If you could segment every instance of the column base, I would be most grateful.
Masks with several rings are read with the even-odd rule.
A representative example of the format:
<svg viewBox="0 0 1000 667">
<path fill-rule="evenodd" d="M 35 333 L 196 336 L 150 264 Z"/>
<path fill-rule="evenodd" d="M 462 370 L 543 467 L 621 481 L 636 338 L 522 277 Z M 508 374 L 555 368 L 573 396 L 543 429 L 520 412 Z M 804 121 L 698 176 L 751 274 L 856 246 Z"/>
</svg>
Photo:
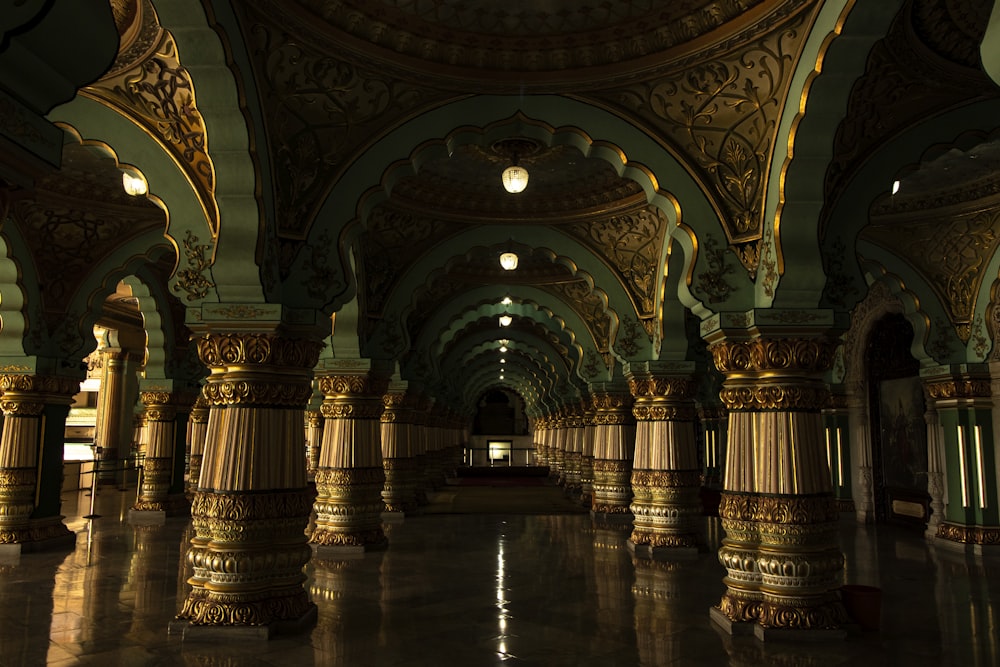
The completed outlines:
<svg viewBox="0 0 1000 667">
<path fill-rule="evenodd" d="M 162 525 L 166 523 L 167 512 L 163 510 L 145 510 L 129 509 L 127 516 L 127 523 L 141 525 Z"/>
<path fill-rule="evenodd" d="M 266 625 L 252 626 L 224 625 L 217 626 L 209 625 L 197 625 L 182 619 L 173 620 L 168 625 L 168 635 L 180 635 L 183 641 L 200 642 L 238 642 L 260 640 L 269 640 L 275 636 L 301 633 L 315 625 L 317 620 L 317 606 L 311 605 L 306 613 L 298 619 L 277 621 Z"/>
<path fill-rule="evenodd" d="M 27 526 L 12 530 L 15 541 L 0 543 L 0 559 L 11 561 L 18 559 L 22 553 L 32 553 L 44 551 L 71 550 L 75 548 L 77 535 L 62 523 L 63 516 L 29 520 Z"/>
<path fill-rule="evenodd" d="M 646 544 L 636 544 L 631 540 L 627 540 L 626 545 L 630 552 L 637 558 L 663 561 L 686 560 L 692 560 L 697 559 L 699 552 L 698 546 L 660 546 L 656 547 Z"/>
<path fill-rule="evenodd" d="M 731 619 L 717 607 L 709 608 L 710 620 L 723 631 L 732 636 L 750 636 L 754 634 L 754 629 L 757 623 L 749 622 L 736 622 Z"/>
</svg>

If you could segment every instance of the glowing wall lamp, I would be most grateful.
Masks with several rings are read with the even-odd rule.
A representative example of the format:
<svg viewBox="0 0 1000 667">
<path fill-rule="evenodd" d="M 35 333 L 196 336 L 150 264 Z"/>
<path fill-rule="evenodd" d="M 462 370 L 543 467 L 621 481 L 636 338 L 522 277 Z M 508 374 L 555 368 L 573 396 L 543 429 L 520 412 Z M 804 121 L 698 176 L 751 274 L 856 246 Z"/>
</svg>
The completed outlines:
<svg viewBox="0 0 1000 667">
<path fill-rule="evenodd" d="M 131 196 L 141 196 L 147 194 L 148 190 L 148 185 L 144 177 L 137 172 L 127 171 L 123 170 L 122 175 L 122 180 L 124 191 Z"/>
<path fill-rule="evenodd" d="M 512 271 L 516 269 L 518 265 L 518 256 L 516 253 L 508 251 L 501 254 L 499 258 L 499 261 L 502 268 L 507 271 Z"/>
</svg>

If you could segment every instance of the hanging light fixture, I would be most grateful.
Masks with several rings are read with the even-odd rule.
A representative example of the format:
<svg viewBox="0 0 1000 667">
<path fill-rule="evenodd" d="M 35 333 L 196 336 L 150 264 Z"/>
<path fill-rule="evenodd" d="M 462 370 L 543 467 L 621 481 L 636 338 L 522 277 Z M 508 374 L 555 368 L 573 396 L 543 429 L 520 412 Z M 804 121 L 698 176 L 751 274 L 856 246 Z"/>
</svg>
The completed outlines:
<svg viewBox="0 0 1000 667">
<path fill-rule="evenodd" d="M 505 327 L 509 326 L 512 322 L 512 318 L 509 314 L 504 314 L 499 317 L 499 323 L 501 327 Z"/>
<path fill-rule="evenodd" d="M 506 296 L 502 299 L 501 304 L 506 305 L 511 305 L 513 302 L 511 298 L 512 297 Z"/>
<path fill-rule="evenodd" d="M 503 186 L 508 193 L 515 194 L 520 193 L 525 190 L 530 176 L 525 168 L 518 165 L 517 154 L 515 153 L 512 160 L 512 164 L 505 169 L 502 173 L 501 178 Z"/>
<path fill-rule="evenodd" d="M 499 349 L 500 352 L 503 353 L 507 351 L 509 349 L 505 346 L 507 345 L 501 345 L 501 347 Z"/>
<path fill-rule="evenodd" d="M 517 268 L 519 259 L 517 254 L 511 251 L 508 251 L 501 254 L 499 258 L 499 261 L 502 268 L 507 271 L 512 271 Z"/>
<path fill-rule="evenodd" d="M 148 185 L 145 179 L 140 174 L 126 170 L 122 170 L 122 182 L 124 191 L 131 196 L 141 196 L 147 194 L 148 190 Z"/>
</svg>

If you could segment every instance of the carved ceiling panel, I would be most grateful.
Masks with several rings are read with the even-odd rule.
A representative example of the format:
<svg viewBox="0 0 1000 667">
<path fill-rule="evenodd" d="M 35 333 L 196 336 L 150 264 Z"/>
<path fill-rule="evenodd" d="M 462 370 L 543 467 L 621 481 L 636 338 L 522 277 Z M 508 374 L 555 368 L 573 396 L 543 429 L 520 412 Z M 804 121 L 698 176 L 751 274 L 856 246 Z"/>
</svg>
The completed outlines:
<svg viewBox="0 0 1000 667">
<path fill-rule="evenodd" d="M 909 221 L 905 226 L 905 234 L 900 234 L 901 226 L 894 224 L 873 224 L 862 230 L 862 237 L 895 253 L 905 260 L 927 280 L 945 306 L 954 327 L 963 342 L 969 341 L 972 321 L 975 315 L 979 290 L 986 275 L 985 268 L 1000 245 L 1000 207 L 994 205 L 990 210 Z"/>
<path fill-rule="evenodd" d="M 668 138 L 672 147 L 704 185 L 719 211 L 728 242 L 748 271 L 755 272 L 759 259 L 759 244 L 762 232 L 762 212 L 777 123 L 794 69 L 795 56 L 808 33 L 814 13 L 800 4 L 797 10 L 786 15 L 776 14 L 769 32 L 741 48 L 691 66 L 687 70 L 609 90 L 590 94 L 594 99 L 640 121 Z"/>
<path fill-rule="evenodd" d="M 213 233 L 218 233 L 219 213 L 215 198 L 215 169 L 208 152 L 208 140 L 204 123 L 196 105 L 194 88 L 190 75 L 182 65 L 173 36 L 159 26 L 154 10 L 148 0 L 140 2 L 120 2 L 114 7 L 122 42 L 118 56 L 111 68 L 100 80 L 82 89 L 81 93 L 117 110 L 137 123 L 164 146 L 180 166 L 198 194 Z"/>
<path fill-rule="evenodd" d="M 834 157 L 826 175 L 824 216 L 821 222 L 821 235 L 825 230 L 831 209 L 858 168 L 882 143 L 894 137 L 911 125 L 944 110 L 1000 95 L 1000 89 L 982 72 L 977 46 L 981 41 L 993 4 L 988 0 L 912 0 L 895 19 L 886 37 L 876 44 L 869 55 L 866 73 L 856 82 L 849 101 L 847 115 L 839 127 L 835 140 Z M 924 182 L 933 189 L 951 188 L 957 179 L 939 170 L 935 177 Z"/>
</svg>

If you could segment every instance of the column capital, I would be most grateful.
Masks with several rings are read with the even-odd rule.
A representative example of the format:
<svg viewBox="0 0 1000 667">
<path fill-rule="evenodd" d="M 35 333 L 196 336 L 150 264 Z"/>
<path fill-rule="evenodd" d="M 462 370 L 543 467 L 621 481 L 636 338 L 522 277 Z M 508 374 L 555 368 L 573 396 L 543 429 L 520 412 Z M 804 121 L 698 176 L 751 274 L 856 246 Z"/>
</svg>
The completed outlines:
<svg viewBox="0 0 1000 667">
<path fill-rule="evenodd" d="M 318 339 L 289 336 L 277 333 L 241 332 L 208 332 L 195 337 L 195 342 L 200 360 L 210 369 L 226 369 L 237 370 L 233 367 L 248 367 L 266 366 L 277 367 L 291 371 L 300 370 L 311 371 L 316 365 L 324 343 Z"/>
<path fill-rule="evenodd" d="M 921 376 L 925 397 L 929 406 L 933 406 L 935 409 L 973 407 L 992 408 L 992 382 L 989 367 L 984 365 L 961 365 L 953 367 L 940 367 L 922 370 Z"/>
<path fill-rule="evenodd" d="M 11 373 L 9 374 L 0 374 L 0 392 L 2 392 L 2 408 L 5 414 L 40 414 L 45 404 L 68 404 L 80 389 L 80 379 L 62 376 Z M 37 412 L 31 412 L 36 409 L 33 405 L 37 405 Z"/>
</svg>

